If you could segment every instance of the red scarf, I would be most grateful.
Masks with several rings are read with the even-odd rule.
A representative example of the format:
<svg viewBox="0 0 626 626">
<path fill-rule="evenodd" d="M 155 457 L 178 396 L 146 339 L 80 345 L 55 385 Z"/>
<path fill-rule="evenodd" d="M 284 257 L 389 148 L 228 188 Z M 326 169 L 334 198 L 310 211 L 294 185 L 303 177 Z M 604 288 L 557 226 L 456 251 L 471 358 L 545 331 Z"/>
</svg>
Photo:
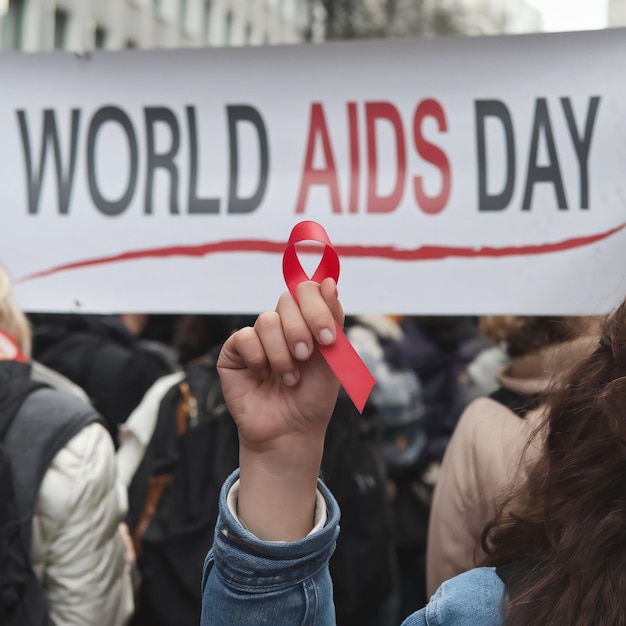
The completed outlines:
<svg viewBox="0 0 626 626">
<path fill-rule="evenodd" d="M 28 360 L 20 349 L 17 343 L 11 335 L 0 329 L 0 354 L 3 353 L 7 356 L 3 357 L 7 360 L 13 360 L 23 362 L 28 362 Z"/>
</svg>

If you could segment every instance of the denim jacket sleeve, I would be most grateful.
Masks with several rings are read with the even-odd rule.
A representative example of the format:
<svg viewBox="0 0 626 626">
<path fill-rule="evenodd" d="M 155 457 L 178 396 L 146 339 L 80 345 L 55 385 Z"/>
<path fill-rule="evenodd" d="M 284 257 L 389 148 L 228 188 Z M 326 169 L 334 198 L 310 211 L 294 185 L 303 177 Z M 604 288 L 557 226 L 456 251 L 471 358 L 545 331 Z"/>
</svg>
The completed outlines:
<svg viewBox="0 0 626 626">
<path fill-rule="evenodd" d="M 402 626 L 499 626 L 503 624 L 502 608 L 504 585 L 493 568 L 482 567 L 471 570 L 457 576 L 443 583 L 431 598 L 427 606 L 410 616 L 403 622 Z"/>
<path fill-rule="evenodd" d="M 275 543 L 262 541 L 240 526 L 227 506 L 227 494 L 239 475 L 238 469 L 224 483 L 220 496 L 220 511 L 215 531 L 214 543 L 205 561 L 202 585 L 202 611 L 201 626 L 258 626 L 264 624 L 275 626 L 329 626 L 336 624 L 328 562 L 333 552 L 339 531 L 339 507 L 327 487 L 320 480 L 317 485 L 327 504 L 327 522 L 323 529 L 295 542 Z"/>
</svg>

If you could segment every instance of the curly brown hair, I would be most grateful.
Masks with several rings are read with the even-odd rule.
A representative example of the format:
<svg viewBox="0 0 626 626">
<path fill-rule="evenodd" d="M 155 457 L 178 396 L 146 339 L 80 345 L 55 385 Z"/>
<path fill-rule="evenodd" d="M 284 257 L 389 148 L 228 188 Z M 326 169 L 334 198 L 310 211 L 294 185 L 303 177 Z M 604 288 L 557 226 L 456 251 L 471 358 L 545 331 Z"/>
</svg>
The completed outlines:
<svg viewBox="0 0 626 626">
<path fill-rule="evenodd" d="M 546 435 L 543 452 L 520 492 L 501 507 L 497 516 L 483 531 L 482 545 L 487 555 L 485 565 L 501 565 L 517 561 L 531 561 L 533 565 L 518 584 L 507 590 L 509 595 L 505 608 L 506 624 L 513 626 L 532 624 L 574 626 L 624 626 L 626 622 L 626 301 L 605 322 L 598 348 L 571 371 L 565 385 L 553 391 L 548 399 L 547 419 L 539 436 Z"/>
</svg>

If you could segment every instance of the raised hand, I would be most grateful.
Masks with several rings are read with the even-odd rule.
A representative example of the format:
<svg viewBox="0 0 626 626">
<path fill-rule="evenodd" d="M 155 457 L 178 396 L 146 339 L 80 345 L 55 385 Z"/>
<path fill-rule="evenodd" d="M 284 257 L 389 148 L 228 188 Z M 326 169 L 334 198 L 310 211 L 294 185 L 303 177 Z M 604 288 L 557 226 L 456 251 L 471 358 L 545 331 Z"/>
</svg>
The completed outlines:
<svg viewBox="0 0 626 626">
<path fill-rule="evenodd" d="M 335 404 L 339 385 L 334 375 L 316 349 L 316 343 L 330 344 L 334 341 L 335 319 L 341 324 L 343 316 L 334 281 L 326 278 L 320 285 L 309 281 L 300 284 L 297 289 L 298 306 L 287 291 L 281 296 L 275 311 L 261 314 L 252 328 L 248 327 L 237 332 L 226 341 L 218 360 L 218 368 L 226 401 L 239 429 L 240 438 L 245 445 L 256 447 L 273 444 L 282 436 L 307 436 L 324 431 Z"/>
<path fill-rule="evenodd" d="M 254 534 L 268 540 L 292 540 L 304 536 L 311 528 L 315 498 L 315 487 L 323 450 L 324 435 L 335 404 L 339 387 L 338 381 L 316 348 L 317 343 L 329 345 L 335 341 L 335 319 L 342 325 L 343 315 L 334 280 L 330 278 L 319 284 L 309 281 L 301 283 L 296 290 L 297 304 L 288 292 L 281 296 L 275 311 L 261 314 L 252 328 L 245 328 L 232 335 L 223 346 L 217 364 L 225 400 L 239 430 L 241 482 L 239 497 L 239 514 Z"/>
</svg>

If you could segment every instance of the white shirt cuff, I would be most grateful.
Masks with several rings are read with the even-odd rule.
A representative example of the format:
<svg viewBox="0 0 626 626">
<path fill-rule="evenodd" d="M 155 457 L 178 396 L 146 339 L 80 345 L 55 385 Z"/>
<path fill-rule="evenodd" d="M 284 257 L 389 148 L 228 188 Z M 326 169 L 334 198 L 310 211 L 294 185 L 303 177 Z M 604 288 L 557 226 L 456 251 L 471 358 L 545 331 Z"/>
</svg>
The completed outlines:
<svg viewBox="0 0 626 626">
<path fill-rule="evenodd" d="M 327 512 L 325 500 L 319 490 L 316 490 L 316 502 L 314 516 L 314 525 L 308 536 L 320 530 L 325 526 L 327 519 Z M 233 485 L 229 491 L 227 497 L 227 504 L 230 511 L 239 524 L 246 530 L 248 530 L 243 522 L 238 515 L 238 497 L 240 481 L 239 478 Z M 272 543 L 285 543 L 283 542 L 269 542 Z"/>
</svg>

